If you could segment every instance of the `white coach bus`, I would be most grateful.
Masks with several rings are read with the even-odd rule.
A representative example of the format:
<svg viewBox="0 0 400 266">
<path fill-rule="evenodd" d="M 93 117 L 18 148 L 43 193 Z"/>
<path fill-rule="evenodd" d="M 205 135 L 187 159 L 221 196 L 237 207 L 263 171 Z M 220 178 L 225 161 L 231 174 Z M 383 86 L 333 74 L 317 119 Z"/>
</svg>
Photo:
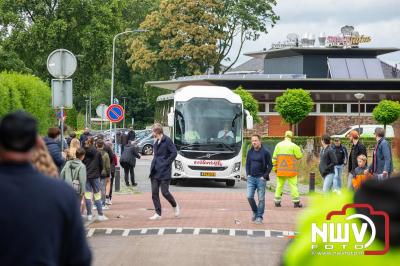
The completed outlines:
<svg viewBox="0 0 400 266">
<path fill-rule="evenodd" d="M 173 165 L 172 176 L 172 184 L 176 184 L 177 180 L 188 179 L 206 179 L 225 182 L 227 186 L 234 186 L 236 181 L 240 179 L 242 164 L 243 136 L 244 120 L 246 120 L 247 129 L 253 129 L 253 119 L 247 110 L 243 110 L 242 98 L 227 88 L 216 86 L 188 86 L 179 89 L 173 94 L 159 96 L 156 103 L 155 122 L 159 122 L 165 127 L 165 131 L 171 138 L 175 144 L 178 151 L 178 155 Z"/>
</svg>

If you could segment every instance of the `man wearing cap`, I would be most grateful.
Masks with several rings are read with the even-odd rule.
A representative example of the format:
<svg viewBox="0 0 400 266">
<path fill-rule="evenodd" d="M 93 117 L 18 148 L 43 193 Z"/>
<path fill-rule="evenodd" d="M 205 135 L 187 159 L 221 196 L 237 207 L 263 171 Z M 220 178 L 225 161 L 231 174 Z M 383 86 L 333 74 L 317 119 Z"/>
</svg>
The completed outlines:
<svg viewBox="0 0 400 266">
<path fill-rule="evenodd" d="M 286 180 L 288 181 L 291 193 L 292 200 L 295 208 L 301 208 L 302 204 L 300 203 L 300 199 L 297 184 L 297 177 L 298 173 L 297 166 L 297 160 L 301 159 L 303 156 L 299 146 L 298 146 L 292 142 L 293 134 L 291 131 L 285 131 L 285 139 L 277 144 L 274 151 L 272 160 L 273 166 L 273 171 L 275 171 L 277 176 L 276 178 L 277 182 L 275 194 L 275 207 L 281 207 L 281 201 L 283 189 Z"/>
<path fill-rule="evenodd" d="M 0 215 L 0 259 L 1 265 L 91 265 L 91 254 L 86 240 L 82 221 L 74 190 L 67 184 L 59 180 L 46 177 L 33 168 L 31 164 L 32 151 L 38 144 L 40 140 L 37 134 L 37 122 L 25 112 L 19 111 L 4 116 L 0 123 L 0 194 L 5 195 L 2 199 L 2 211 Z"/>
</svg>

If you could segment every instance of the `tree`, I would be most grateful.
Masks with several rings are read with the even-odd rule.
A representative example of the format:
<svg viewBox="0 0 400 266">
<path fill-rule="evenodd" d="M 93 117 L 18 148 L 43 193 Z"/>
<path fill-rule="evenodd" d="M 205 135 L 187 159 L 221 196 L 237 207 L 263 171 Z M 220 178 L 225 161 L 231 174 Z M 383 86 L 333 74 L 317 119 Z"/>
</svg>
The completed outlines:
<svg viewBox="0 0 400 266">
<path fill-rule="evenodd" d="M 39 132 L 43 134 L 54 122 L 50 115 L 52 112 L 50 102 L 51 104 L 51 95 L 50 88 L 38 78 L 31 75 L 27 75 L 14 73 L 4 73 L 0 73 L 0 116 L 4 115 L 9 112 L 16 111 L 14 110 L 22 109 L 32 114 L 37 119 L 39 126 Z"/>
<path fill-rule="evenodd" d="M 383 100 L 374 108 L 373 113 L 373 117 L 377 122 L 383 124 L 384 126 L 385 131 L 386 129 L 386 125 L 393 123 L 400 117 L 400 104 L 398 101 L 384 100 Z"/>
<path fill-rule="evenodd" d="M 252 94 L 247 91 L 241 86 L 234 90 L 234 92 L 240 96 L 243 102 L 243 108 L 249 111 L 253 118 L 255 123 L 260 123 L 261 121 L 260 117 L 258 115 L 258 109 L 259 105 L 257 100 L 252 96 Z"/>
<path fill-rule="evenodd" d="M 292 131 L 292 126 L 302 121 L 311 111 L 313 107 L 313 101 L 310 95 L 310 93 L 302 89 L 287 89 L 281 96 L 277 97 L 275 103 L 276 103 L 275 110 L 279 113 L 286 123 L 290 124 L 290 128 Z"/>
<path fill-rule="evenodd" d="M 159 9 L 149 14 L 140 26 L 148 31 L 132 41 L 129 51 L 131 55 L 128 61 L 135 71 L 147 72 L 157 66 L 168 70 L 170 76 L 177 77 L 198 74 L 202 74 L 212 67 L 215 74 L 220 72 L 223 60 L 227 60 L 230 64 L 225 71 L 234 65 L 240 55 L 244 42 L 251 39 L 256 40 L 260 36 L 260 32 L 266 32 L 269 24 L 274 25 L 278 19 L 271 7 L 276 4 L 275 0 L 262 1 L 256 0 L 160 0 Z M 234 59 L 227 58 L 233 45 L 233 41 L 240 34 L 240 46 Z"/>
</svg>

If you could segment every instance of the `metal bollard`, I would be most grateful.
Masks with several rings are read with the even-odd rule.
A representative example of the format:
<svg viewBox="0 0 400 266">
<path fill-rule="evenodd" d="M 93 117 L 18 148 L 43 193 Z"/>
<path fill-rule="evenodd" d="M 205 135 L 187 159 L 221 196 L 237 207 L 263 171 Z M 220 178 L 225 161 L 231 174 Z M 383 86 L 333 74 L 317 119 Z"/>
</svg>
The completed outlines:
<svg viewBox="0 0 400 266">
<path fill-rule="evenodd" d="M 315 190 L 315 173 L 313 172 L 311 172 L 309 176 L 309 192 L 314 192 Z"/>
<path fill-rule="evenodd" d="M 118 192 L 120 191 L 120 167 L 118 166 L 116 166 L 115 173 L 115 178 L 114 182 L 115 184 L 115 191 Z"/>
</svg>

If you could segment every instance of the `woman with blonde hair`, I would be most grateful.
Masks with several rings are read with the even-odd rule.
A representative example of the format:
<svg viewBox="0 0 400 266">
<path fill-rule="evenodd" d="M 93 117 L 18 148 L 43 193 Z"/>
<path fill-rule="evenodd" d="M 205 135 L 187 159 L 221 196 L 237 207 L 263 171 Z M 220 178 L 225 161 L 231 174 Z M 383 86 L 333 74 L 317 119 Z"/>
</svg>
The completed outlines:
<svg viewBox="0 0 400 266">
<path fill-rule="evenodd" d="M 53 160 L 42 138 L 38 138 L 39 140 L 39 145 L 33 150 L 32 155 L 32 159 L 31 161 L 33 165 L 38 171 L 47 176 L 58 178 L 59 176 L 58 169 Z"/>
<path fill-rule="evenodd" d="M 80 143 L 78 139 L 75 138 L 71 140 L 69 149 L 67 151 L 67 160 L 72 160 L 76 159 L 76 151 L 81 147 Z"/>
</svg>

